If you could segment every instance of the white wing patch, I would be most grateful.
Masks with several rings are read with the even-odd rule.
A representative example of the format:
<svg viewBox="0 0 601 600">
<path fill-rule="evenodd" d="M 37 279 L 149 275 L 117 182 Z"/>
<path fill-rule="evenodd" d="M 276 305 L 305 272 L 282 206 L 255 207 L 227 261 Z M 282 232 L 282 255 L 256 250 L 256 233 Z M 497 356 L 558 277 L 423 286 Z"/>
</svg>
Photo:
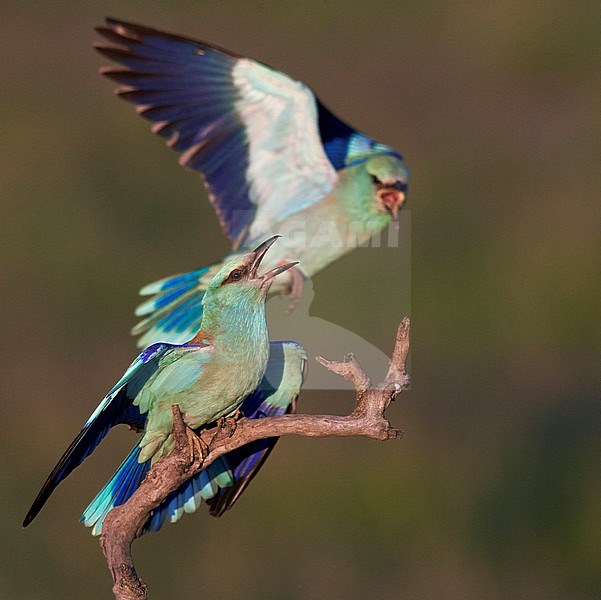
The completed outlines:
<svg viewBox="0 0 601 600">
<path fill-rule="evenodd" d="M 236 102 L 236 109 L 246 128 L 249 142 L 249 167 L 246 175 L 250 186 L 250 199 L 257 207 L 257 213 L 249 231 L 249 237 L 253 239 L 269 231 L 273 223 L 322 199 L 332 191 L 338 179 L 336 172 L 325 154 L 318 131 L 316 102 L 313 93 L 305 85 L 250 59 L 238 59 L 232 73 L 232 78 L 242 97 Z"/>
</svg>

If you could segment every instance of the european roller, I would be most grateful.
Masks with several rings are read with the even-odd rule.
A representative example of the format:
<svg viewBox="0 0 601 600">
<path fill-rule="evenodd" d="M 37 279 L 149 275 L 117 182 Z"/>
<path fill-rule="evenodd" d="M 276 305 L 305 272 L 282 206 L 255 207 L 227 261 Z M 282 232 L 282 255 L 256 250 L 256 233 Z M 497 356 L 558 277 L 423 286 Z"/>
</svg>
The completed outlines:
<svg viewBox="0 0 601 600">
<path fill-rule="evenodd" d="M 267 259 L 266 267 L 289 262 L 291 256 L 302 262 L 273 284 L 273 292 L 292 293 L 293 302 L 298 299 L 304 281 L 387 227 L 397 217 L 406 199 L 408 171 L 399 152 L 350 127 L 326 108 L 306 85 L 270 67 L 206 43 L 109 18 L 97 31 L 110 43 L 96 44 L 97 51 L 123 67 L 102 69 L 102 73 L 121 85 L 115 93 L 136 105 L 137 112 L 153 123 L 152 131 L 167 139 L 167 145 L 181 153 L 180 164 L 200 173 L 224 231 L 232 244 L 232 253 L 225 260 L 247 251 L 268 234 L 284 234 L 283 241 Z M 142 319 L 132 330 L 142 348 L 157 341 L 182 342 L 194 337 L 200 326 L 202 315 L 202 297 L 216 272 L 221 269 L 221 263 L 164 279 L 143 287 L 140 293 L 151 297 L 135 310 Z"/>
<path fill-rule="evenodd" d="M 138 356 L 96 409 L 55 467 L 36 498 L 23 523 L 26 527 L 35 517 L 58 484 L 93 451 L 113 426 L 124 423 L 142 434 L 140 439 L 117 471 L 84 512 L 81 520 L 99 535 L 105 517 L 112 508 L 125 502 L 135 491 L 153 463 L 174 449 L 171 405 L 178 404 L 186 425 L 196 430 L 234 413 L 239 409 L 249 418 L 278 415 L 292 411 L 301 386 L 306 355 L 296 342 L 269 342 L 265 318 L 265 297 L 275 277 L 296 264 L 279 265 L 260 276 L 257 271 L 266 252 L 278 236 L 274 236 L 249 253 L 227 260 L 207 287 L 203 299 L 202 329 L 186 344 L 157 343 L 147 348 Z M 146 530 L 158 530 L 166 519 L 174 523 L 186 512 L 194 512 L 204 498 L 210 506 L 211 514 L 219 516 L 234 503 L 268 455 L 276 440 L 268 439 L 249 444 L 218 459 L 175 491 L 155 510 L 146 526 Z"/>
</svg>

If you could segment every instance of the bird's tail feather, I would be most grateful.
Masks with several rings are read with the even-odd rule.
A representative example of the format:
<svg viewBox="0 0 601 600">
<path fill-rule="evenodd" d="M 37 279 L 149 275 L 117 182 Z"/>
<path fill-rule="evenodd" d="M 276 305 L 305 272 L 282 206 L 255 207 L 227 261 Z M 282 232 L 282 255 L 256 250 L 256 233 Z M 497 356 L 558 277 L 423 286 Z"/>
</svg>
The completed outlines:
<svg viewBox="0 0 601 600">
<path fill-rule="evenodd" d="M 131 331 L 132 335 L 141 335 L 137 343 L 139 347 L 143 348 L 159 341 L 173 343 L 184 343 L 190 340 L 197 332 L 200 327 L 202 312 L 202 299 L 206 288 L 221 265 L 217 264 L 212 266 L 199 269 L 194 271 L 165 278 L 145 286 L 139 291 L 142 296 L 153 296 L 138 306 L 135 312 L 136 316 L 144 317 Z"/>
<path fill-rule="evenodd" d="M 83 513 L 81 520 L 86 526 L 92 527 L 92 535 L 100 535 L 104 520 L 110 510 L 126 502 L 137 488 L 150 468 L 150 460 L 139 464 L 138 459 L 141 448 L 136 445 L 109 481 L 101 490 Z"/>
<path fill-rule="evenodd" d="M 165 521 L 176 523 L 184 513 L 193 513 L 198 509 L 204 499 L 206 501 L 218 495 L 221 489 L 229 487 L 235 483 L 226 457 L 221 457 L 213 462 L 205 469 L 186 482 L 177 490 L 170 494 L 160 506 L 156 509 L 146 525 L 144 531 L 158 531 Z"/>
<path fill-rule="evenodd" d="M 219 458 L 168 496 L 165 500 L 152 514 L 144 528 L 144 532 L 159 530 L 165 521 L 176 523 L 184 513 L 191 513 L 196 511 L 203 500 L 207 500 L 217 495 L 221 489 L 233 485 L 233 477 L 225 458 Z M 113 476 L 84 511 L 81 520 L 85 525 L 92 528 L 92 534 L 96 536 L 101 534 L 104 520 L 110 511 L 115 507 L 125 503 L 133 494 L 143 480 L 151 466 L 151 460 L 139 464 L 140 446 L 136 445 Z"/>
</svg>

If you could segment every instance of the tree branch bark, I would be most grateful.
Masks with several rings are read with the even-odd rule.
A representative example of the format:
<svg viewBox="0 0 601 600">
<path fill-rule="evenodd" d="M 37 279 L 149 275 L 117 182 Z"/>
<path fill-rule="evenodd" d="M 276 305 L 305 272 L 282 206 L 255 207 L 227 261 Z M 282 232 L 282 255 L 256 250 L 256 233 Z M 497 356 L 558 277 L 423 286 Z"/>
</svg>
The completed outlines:
<svg viewBox="0 0 601 600">
<path fill-rule="evenodd" d="M 233 432 L 230 428 L 218 426 L 195 435 L 184 423 L 178 407 L 173 406 L 175 449 L 170 455 L 161 459 L 153 466 L 140 486 L 126 503 L 113 509 L 105 518 L 100 542 L 114 581 L 113 592 L 117 600 L 145 600 L 148 596 L 147 587 L 137 575 L 131 556 L 131 545 L 136 537 L 140 536 L 144 525 L 152 512 L 170 493 L 222 455 L 256 440 L 287 435 L 298 435 L 314 437 L 366 436 L 377 440 L 400 439 L 403 431 L 392 427 L 383 415 L 395 396 L 409 387 L 409 377 L 405 369 L 409 346 L 410 321 L 406 316 L 398 328 L 394 350 L 386 378 L 375 387 L 352 354 L 347 355 L 343 361 L 329 361 L 317 356 L 317 361 L 328 369 L 353 383 L 356 390 L 356 407 L 349 416 L 317 415 L 288 415 L 251 420 L 244 418 L 238 421 Z"/>
</svg>

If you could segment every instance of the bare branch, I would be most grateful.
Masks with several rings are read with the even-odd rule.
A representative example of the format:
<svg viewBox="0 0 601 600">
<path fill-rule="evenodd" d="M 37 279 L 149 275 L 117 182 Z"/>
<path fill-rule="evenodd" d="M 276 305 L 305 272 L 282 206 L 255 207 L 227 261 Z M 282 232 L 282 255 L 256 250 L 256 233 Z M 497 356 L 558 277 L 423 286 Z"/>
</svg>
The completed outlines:
<svg viewBox="0 0 601 600">
<path fill-rule="evenodd" d="M 356 389 L 356 407 L 349 416 L 317 415 L 288 415 L 251 420 L 244 418 L 238 421 L 234 431 L 222 423 L 197 435 L 185 425 L 178 407 L 173 406 L 175 449 L 169 456 L 161 458 L 151 469 L 140 486 L 126 503 L 113 509 L 106 517 L 100 542 L 113 578 L 113 592 L 117 600 L 145 600 L 148 596 L 147 588 L 137 575 L 131 556 L 131 545 L 136 537 L 140 536 L 151 513 L 172 492 L 219 457 L 256 440 L 287 435 L 318 437 L 365 436 L 379 440 L 398 439 L 402 437 L 402 430 L 392 428 L 383 414 L 395 396 L 409 387 L 409 377 L 404 368 L 409 349 L 409 320 L 406 316 L 399 326 L 390 366 L 385 380 L 374 387 L 352 353 L 342 361 L 329 361 L 317 356 L 317 361 L 325 367 L 353 383 Z"/>
<path fill-rule="evenodd" d="M 409 351 L 410 343 L 409 335 L 410 331 L 410 321 L 408 317 L 404 317 L 401 322 L 397 331 L 397 335 L 390 366 L 387 374 L 386 381 L 393 383 L 403 380 L 404 390 L 409 385 L 409 378 L 405 371 L 405 365 Z"/>
<path fill-rule="evenodd" d="M 371 385 L 371 381 L 361 367 L 353 354 L 349 353 L 345 357 L 343 361 L 329 361 L 320 356 L 315 357 L 317 361 L 329 370 L 352 382 L 357 392 L 363 394 Z"/>
</svg>

